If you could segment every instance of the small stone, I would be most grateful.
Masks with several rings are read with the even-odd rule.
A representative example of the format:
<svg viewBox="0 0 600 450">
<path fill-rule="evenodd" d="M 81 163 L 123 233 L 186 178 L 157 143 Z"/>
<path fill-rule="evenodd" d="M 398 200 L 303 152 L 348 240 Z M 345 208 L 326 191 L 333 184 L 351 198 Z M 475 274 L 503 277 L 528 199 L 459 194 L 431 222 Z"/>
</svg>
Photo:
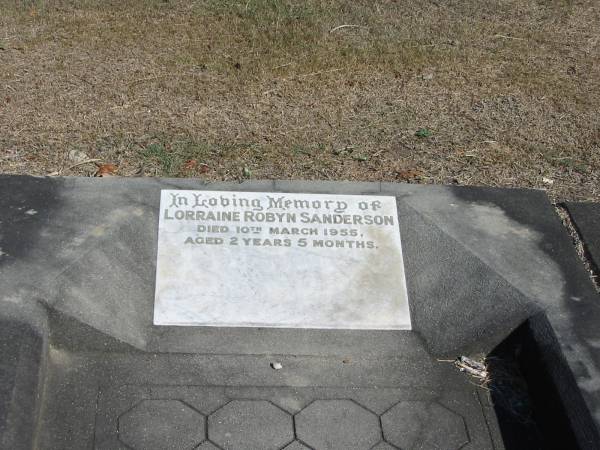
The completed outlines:
<svg viewBox="0 0 600 450">
<path fill-rule="evenodd" d="M 68 159 L 74 163 L 80 163 L 89 159 L 88 155 L 81 151 L 77 150 L 70 150 L 68 153 Z"/>
<path fill-rule="evenodd" d="M 275 370 L 279 370 L 283 368 L 282 364 L 278 362 L 273 362 L 272 364 L 271 362 L 271 367 Z"/>
</svg>

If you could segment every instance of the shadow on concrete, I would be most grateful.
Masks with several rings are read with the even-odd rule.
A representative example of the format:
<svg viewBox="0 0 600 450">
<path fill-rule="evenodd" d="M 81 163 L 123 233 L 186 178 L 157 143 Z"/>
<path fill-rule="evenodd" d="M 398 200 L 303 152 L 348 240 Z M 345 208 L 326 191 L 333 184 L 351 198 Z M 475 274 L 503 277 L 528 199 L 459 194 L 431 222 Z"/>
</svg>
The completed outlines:
<svg viewBox="0 0 600 450">
<path fill-rule="evenodd" d="M 559 344 L 550 324 L 543 314 L 538 314 L 528 320 L 490 353 L 487 358 L 490 382 L 488 386 L 506 450 L 591 449 L 600 448 L 600 440 L 594 423 L 575 380 L 560 349 Z M 568 402 L 563 401 L 565 396 L 569 398 Z M 555 382 L 560 379 L 560 386 Z"/>
<path fill-rule="evenodd" d="M 491 391 L 506 447 L 510 449 L 585 449 L 600 448 L 600 437 L 589 409 L 597 407 L 593 394 L 587 397 L 591 403 L 585 401 L 572 370 L 577 365 L 578 379 L 594 379 L 600 354 L 594 343 L 600 321 L 600 305 L 595 291 L 574 249 L 569 236 L 544 193 L 539 191 L 537 202 L 533 191 L 527 191 L 527 195 L 520 196 L 518 188 L 513 195 L 498 195 L 498 189 L 460 187 L 451 189 L 457 198 L 475 204 L 489 204 L 497 206 L 511 219 L 536 232 L 539 238 L 538 247 L 559 270 L 563 284 L 559 302 L 550 298 L 529 299 L 542 307 L 540 312 L 533 314 L 507 338 L 490 353 L 492 377 Z M 509 383 L 511 373 L 520 373 L 520 381 Z"/>
</svg>

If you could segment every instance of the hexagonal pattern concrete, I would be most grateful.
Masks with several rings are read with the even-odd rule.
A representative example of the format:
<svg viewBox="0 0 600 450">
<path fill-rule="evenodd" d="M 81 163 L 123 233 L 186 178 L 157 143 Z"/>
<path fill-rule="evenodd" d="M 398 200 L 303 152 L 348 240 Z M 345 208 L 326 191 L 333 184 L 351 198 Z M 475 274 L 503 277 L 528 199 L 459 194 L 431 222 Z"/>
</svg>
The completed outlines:
<svg viewBox="0 0 600 450">
<path fill-rule="evenodd" d="M 205 421 L 204 416 L 190 407 L 178 400 L 143 400 L 120 416 L 118 422 L 118 430 L 119 439 L 127 445 L 137 450 L 191 449 L 205 439 Z"/>
<path fill-rule="evenodd" d="M 371 448 L 371 450 L 395 450 L 395 448 L 391 445 L 384 441 L 382 441 L 374 447 Z"/>
<path fill-rule="evenodd" d="M 296 432 L 299 439 L 314 448 L 325 450 L 332 450 L 336 449 L 345 450 L 355 449 L 360 450 L 370 448 L 382 439 L 378 417 L 351 400 L 316 400 L 296 415 Z"/>
<path fill-rule="evenodd" d="M 310 450 L 309 448 L 297 441 L 294 441 L 283 449 L 284 450 Z"/>
<path fill-rule="evenodd" d="M 462 417 L 436 402 L 403 401 L 393 407 L 382 416 L 382 423 L 385 440 L 403 449 L 426 450 L 442 449 L 447 450 L 455 450 L 460 448 L 469 441 L 464 421 Z"/>
<path fill-rule="evenodd" d="M 267 401 L 237 400 L 227 404 L 209 416 L 208 423 L 208 431 L 210 440 L 225 450 L 260 450 L 279 449 L 293 441 L 294 437 L 292 416 Z"/>
<path fill-rule="evenodd" d="M 197 447 L 196 448 L 195 450 L 220 450 L 219 448 L 210 442 L 209 441 L 205 441 Z"/>
</svg>

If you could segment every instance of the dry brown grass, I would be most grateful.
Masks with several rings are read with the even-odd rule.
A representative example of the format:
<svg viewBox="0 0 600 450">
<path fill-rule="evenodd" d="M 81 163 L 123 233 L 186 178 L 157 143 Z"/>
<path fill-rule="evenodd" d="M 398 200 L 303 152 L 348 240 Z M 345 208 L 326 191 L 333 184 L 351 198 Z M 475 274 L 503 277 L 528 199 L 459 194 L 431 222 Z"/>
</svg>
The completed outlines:
<svg viewBox="0 0 600 450">
<path fill-rule="evenodd" d="M 600 200 L 600 11 L 597 0 L 434 0 L 370 1 L 210 0 L 0 1 L 0 171 L 14 173 L 84 175 L 96 172 L 93 163 L 73 166 L 85 157 L 118 164 L 120 175 L 198 176 L 206 179 L 275 178 L 383 180 L 549 188 L 552 198 Z M 431 137 L 417 137 L 414 133 L 423 127 L 431 131 Z"/>
</svg>

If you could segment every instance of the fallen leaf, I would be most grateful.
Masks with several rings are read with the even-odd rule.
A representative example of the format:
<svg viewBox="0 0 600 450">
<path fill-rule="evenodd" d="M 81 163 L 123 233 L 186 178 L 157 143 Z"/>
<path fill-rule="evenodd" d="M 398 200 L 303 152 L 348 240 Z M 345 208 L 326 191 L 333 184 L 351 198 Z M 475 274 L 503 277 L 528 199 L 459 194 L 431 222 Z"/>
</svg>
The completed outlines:
<svg viewBox="0 0 600 450">
<path fill-rule="evenodd" d="M 404 170 L 399 170 L 397 173 L 398 178 L 404 180 L 409 180 L 414 179 L 420 177 L 423 173 L 421 170 L 417 169 L 406 169 Z"/>
<path fill-rule="evenodd" d="M 186 161 L 183 166 L 183 169 L 186 170 L 192 170 L 196 168 L 198 164 L 196 160 L 192 159 L 187 161 Z"/>
<path fill-rule="evenodd" d="M 99 177 L 113 176 L 117 170 L 117 166 L 113 164 L 107 163 L 109 164 L 99 164 L 98 167 L 97 171 L 94 176 Z"/>
</svg>

